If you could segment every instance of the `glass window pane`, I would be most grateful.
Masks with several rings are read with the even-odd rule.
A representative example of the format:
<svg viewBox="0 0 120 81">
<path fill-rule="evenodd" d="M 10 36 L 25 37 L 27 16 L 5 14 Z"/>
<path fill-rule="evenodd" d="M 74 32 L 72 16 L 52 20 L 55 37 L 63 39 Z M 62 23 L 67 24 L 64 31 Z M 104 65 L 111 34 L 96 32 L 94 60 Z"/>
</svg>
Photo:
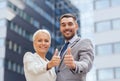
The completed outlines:
<svg viewBox="0 0 120 81">
<path fill-rule="evenodd" d="M 16 69 L 16 63 L 13 63 L 13 70 L 15 73 Z"/>
<path fill-rule="evenodd" d="M 117 20 L 113 20 L 113 29 L 120 29 L 120 19 L 115 19 Z"/>
<path fill-rule="evenodd" d="M 0 68 L 4 67 L 3 66 L 4 60 L 0 58 Z"/>
<path fill-rule="evenodd" d="M 17 72 L 20 73 L 20 65 L 17 65 Z"/>
<path fill-rule="evenodd" d="M 110 21 L 104 21 L 106 22 L 102 22 L 96 23 L 96 32 L 102 32 L 111 30 L 111 26 Z"/>
<path fill-rule="evenodd" d="M 115 43 L 114 46 L 114 53 L 118 53 L 117 54 L 119 53 L 120 55 L 120 43 Z"/>
<path fill-rule="evenodd" d="M 6 1 L 2 1 L 4 0 L 0 1 L 0 8 L 3 8 L 7 6 L 7 5 Z"/>
<path fill-rule="evenodd" d="M 13 51 L 16 52 L 17 50 L 17 44 L 14 44 Z"/>
<path fill-rule="evenodd" d="M 116 78 L 120 78 L 120 68 L 116 68 L 115 71 L 116 75 L 115 73 Z"/>
<path fill-rule="evenodd" d="M 9 41 L 9 49 L 12 49 L 12 41 Z"/>
<path fill-rule="evenodd" d="M 2 38 L 0 40 L 0 47 L 3 47 L 4 45 L 5 40 Z"/>
<path fill-rule="evenodd" d="M 12 68 L 12 62 L 10 61 L 8 61 L 8 69 L 11 70 Z"/>
<path fill-rule="evenodd" d="M 1 19 L 0 22 L 0 28 L 4 27 L 5 26 L 7 21 L 5 19 Z"/>
<path fill-rule="evenodd" d="M 19 46 L 18 49 L 18 53 L 21 54 L 21 46 Z"/>
<path fill-rule="evenodd" d="M 104 45 L 100 45 L 96 47 L 97 51 L 96 49 L 97 52 L 97 55 L 108 55 L 112 54 L 112 45 L 108 44 Z"/>
<path fill-rule="evenodd" d="M 102 70 L 98 70 L 98 79 L 101 80 L 113 79 L 114 78 L 114 74 L 113 69 L 100 69 Z"/>
<path fill-rule="evenodd" d="M 109 0 L 96 0 L 95 3 L 95 9 L 104 9 L 109 7 Z"/>
<path fill-rule="evenodd" d="M 112 6 L 120 6 L 120 0 L 111 0 Z"/>
</svg>

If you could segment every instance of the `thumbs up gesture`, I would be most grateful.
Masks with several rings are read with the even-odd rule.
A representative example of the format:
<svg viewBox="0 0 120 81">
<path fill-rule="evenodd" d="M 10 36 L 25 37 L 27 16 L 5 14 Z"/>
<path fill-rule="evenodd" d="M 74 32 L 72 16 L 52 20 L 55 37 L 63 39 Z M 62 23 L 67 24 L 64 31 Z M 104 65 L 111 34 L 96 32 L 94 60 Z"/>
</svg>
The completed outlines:
<svg viewBox="0 0 120 81">
<path fill-rule="evenodd" d="M 51 68 L 59 65 L 60 61 L 60 56 L 58 56 L 58 49 L 56 49 L 54 54 L 52 58 L 48 63 L 47 65 L 47 69 L 51 69 Z"/>
<path fill-rule="evenodd" d="M 74 62 L 74 59 L 71 53 L 71 49 L 70 46 L 67 50 L 67 53 L 64 58 L 64 62 L 68 68 L 73 69 L 75 69 L 76 66 Z"/>
</svg>

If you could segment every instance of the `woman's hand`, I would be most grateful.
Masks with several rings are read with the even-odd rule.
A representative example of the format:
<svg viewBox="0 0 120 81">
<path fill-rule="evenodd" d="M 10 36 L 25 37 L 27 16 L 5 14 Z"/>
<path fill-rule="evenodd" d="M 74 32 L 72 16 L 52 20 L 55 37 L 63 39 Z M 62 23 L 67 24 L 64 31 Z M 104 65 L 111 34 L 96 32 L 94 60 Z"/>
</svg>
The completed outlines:
<svg viewBox="0 0 120 81">
<path fill-rule="evenodd" d="M 48 63 L 47 66 L 47 70 L 51 69 L 51 68 L 59 65 L 60 63 L 60 56 L 58 56 L 58 49 L 56 49 L 54 54 L 52 58 Z"/>
</svg>

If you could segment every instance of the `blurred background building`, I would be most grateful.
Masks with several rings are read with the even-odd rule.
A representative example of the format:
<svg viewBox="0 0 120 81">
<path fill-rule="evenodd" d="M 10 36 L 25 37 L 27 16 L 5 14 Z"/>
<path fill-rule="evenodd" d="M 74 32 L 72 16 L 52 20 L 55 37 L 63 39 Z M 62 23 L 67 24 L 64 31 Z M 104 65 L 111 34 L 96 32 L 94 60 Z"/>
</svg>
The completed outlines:
<svg viewBox="0 0 120 81">
<path fill-rule="evenodd" d="M 95 53 L 96 55 L 95 60 L 96 76 L 96 81 L 120 81 L 120 62 L 119 64 L 120 58 L 120 36 L 119 38 L 120 32 L 120 0 L 96 0 L 93 2 L 94 14 L 94 32 L 95 48 Z"/>
<path fill-rule="evenodd" d="M 61 15 L 65 13 L 72 13 L 77 16 L 78 20 L 78 23 L 80 23 L 79 16 L 79 11 L 75 6 L 71 4 L 69 0 L 68 1 L 66 0 L 0 0 L 0 73 L 0 81 L 26 81 L 24 76 L 23 63 L 23 55 L 28 51 L 34 52 L 32 44 L 32 36 L 33 34 L 36 30 L 45 28 L 45 29 L 49 30 L 50 33 L 52 37 L 52 43 L 48 53 L 47 56 L 48 59 L 51 59 L 52 54 L 54 53 L 54 49 L 56 48 L 60 48 L 60 45 L 64 43 L 63 37 L 62 36 L 59 31 L 59 24 L 58 19 L 60 16 Z M 78 33 L 80 36 L 79 30 Z"/>
<path fill-rule="evenodd" d="M 51 34 L 52 38 L 52 42 L 51 47 L 46 57 L 50 60 L 55 48 L 60 48 L 61 46 L 60 45 L 64 43 L 63 37 L 62 36 L 59 30 L 59 24 L 58 20 L 60 16 L 61 15 L 65 13 L 71 13 L 77 16 L 78 20 L 77 18 L 80 27 L 78 33 L 82 38 L 87 38 L 91 39 L 95 47 L 95 57 L 93 69 L 90 71 L 87 77 L 87 81 L 120 81 L 120 62 L 119 64 L 120 58 L 120 36 L 119 38 L 120 30 L 120 0 L 0 0 L 0 73 L 0 81 L 25 81 L 24 73 L 23 68 L 23 56 L 25 52 L 29 51 L 34 52 L 32 45 L 32 36 L 35 31 L 39 29 L 44 28 L 48 30 Z"/>
</svg>

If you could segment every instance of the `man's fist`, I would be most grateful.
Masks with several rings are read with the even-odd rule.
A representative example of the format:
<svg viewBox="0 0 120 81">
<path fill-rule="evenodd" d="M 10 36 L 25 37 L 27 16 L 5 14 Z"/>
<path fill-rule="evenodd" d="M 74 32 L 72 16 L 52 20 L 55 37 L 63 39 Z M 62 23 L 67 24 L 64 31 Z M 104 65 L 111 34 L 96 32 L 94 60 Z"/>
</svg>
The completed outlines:
<svg viewBox="0 0 120 81">
<path fill-rule="evenodd" d="M 75 69 L 76 66 L 74 62 L 74 59 L 71 53 L 71 49 L 70 46 L 67 50 L 67 53 L 64 58 L 64 62 L 68 68 L 73 69 Z"/>
</svg>

